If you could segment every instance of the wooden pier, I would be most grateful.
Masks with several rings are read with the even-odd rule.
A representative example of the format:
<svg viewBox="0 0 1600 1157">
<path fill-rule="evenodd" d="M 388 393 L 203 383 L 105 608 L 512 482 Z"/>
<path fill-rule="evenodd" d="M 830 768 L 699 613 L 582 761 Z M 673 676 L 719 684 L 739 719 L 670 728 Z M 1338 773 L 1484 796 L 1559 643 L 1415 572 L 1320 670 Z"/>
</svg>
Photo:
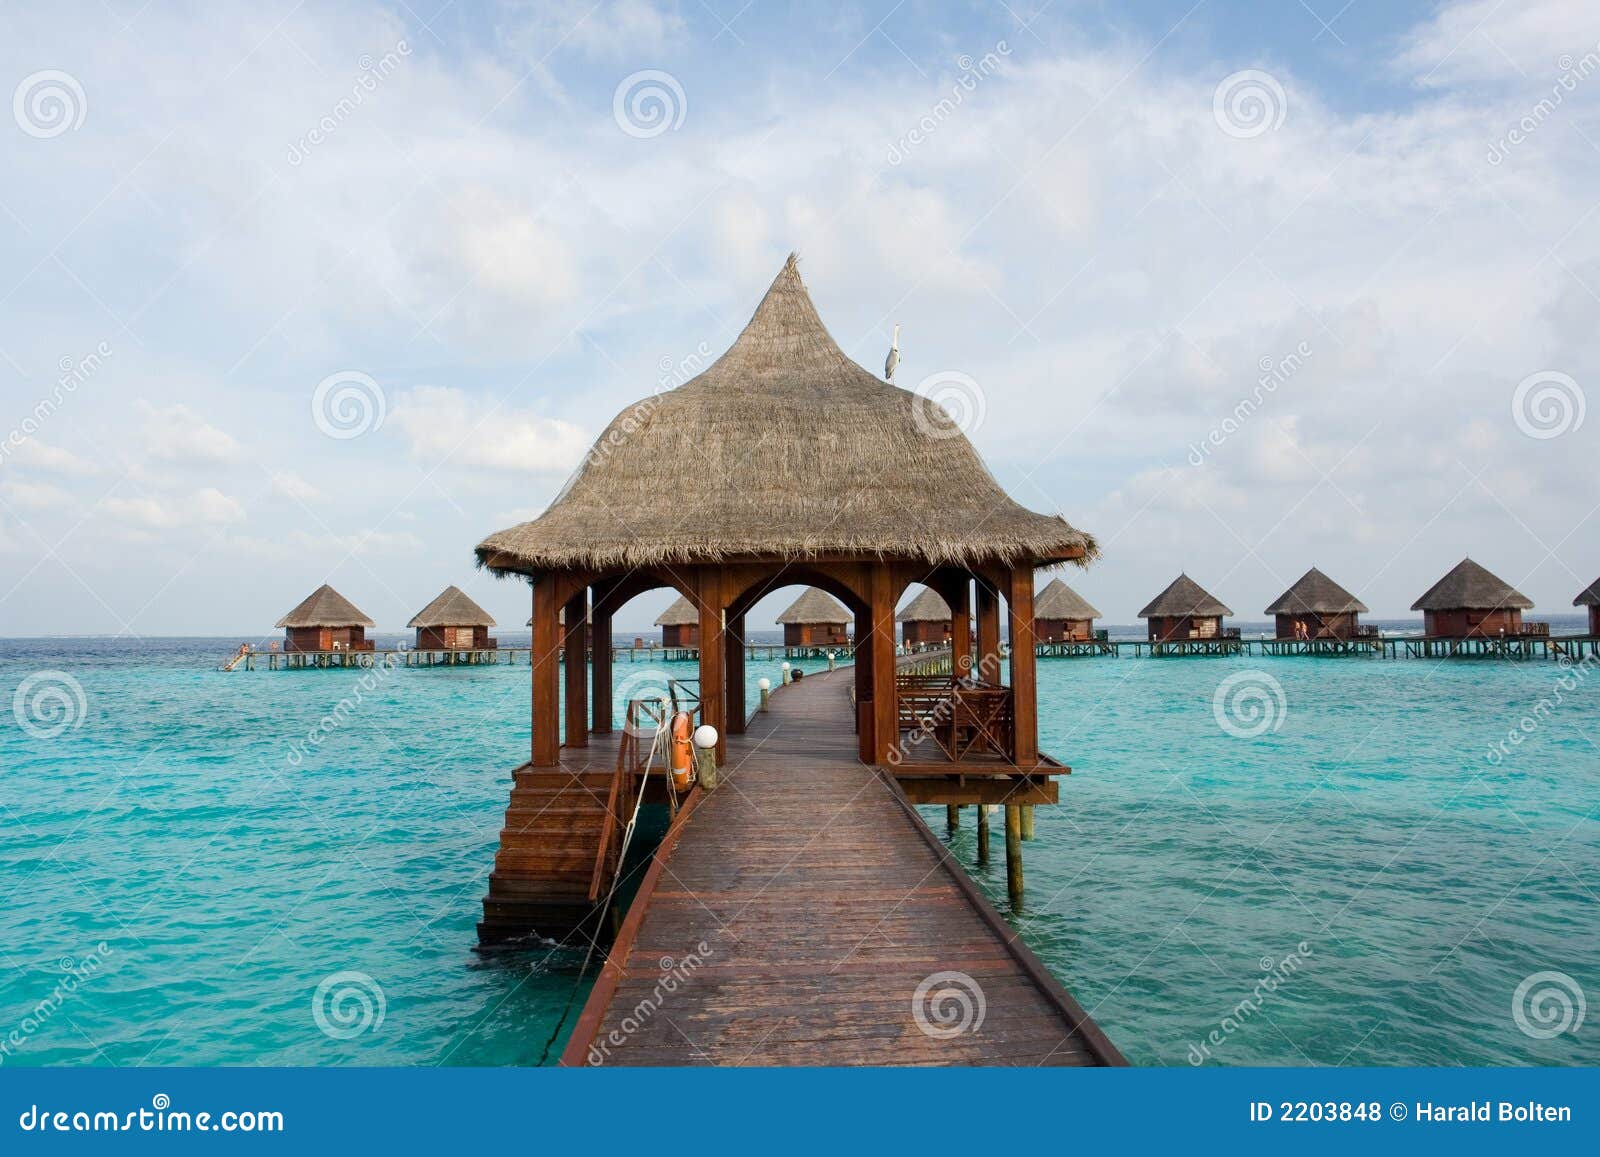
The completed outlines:
<svg viewBox="0 0 1600 1157">
<path fill-rule="evenodd" d="M 1394 635 L 1366 635 L 1349 638 L 1281 639 L 1274 638 L 1147 641 L 1143 639 L 1037 644 L 1035 650 L 1039 658 L 1060 658 L 1113 656 L 1201 656 L 1210 655 L 1350 657 L 1439 659 L 1446 658 L 1470 658 L 1515 660 L 1551 659 L 1573 661 L 1589 657 L 1600 658 L 1600 635 L 1552 636 L 1541 632 L 1516 635 L 1458 637 Z"/>
<path fill-rule="evenodd" d="M 247 670 L 285 670 L 390 667 L 442 667 L 529 664 L 532 648 L 511 646 L 482 649 L 461 648 L 441 649 L 406 648 L 353 650 L 293 651 L 248 649 L 230 654 L 219 667 L 222 671 Z M 611 647 L 610 651 L 612 663 L 699 662 L 699 648 L 651 646 L 635 647 Z M 746 658 L 751 661 L 802 658 L 826 659 L 831 650 L 842 665 L 853 657 L 853 648 L 787 648 L 780 644 L 746 644 L 743 649 Z M 593 662 L 593 650 L 585 650 L 586 661 Z"/>
<path fill-rule="evenodd" d="M 815 674 L 774 694 L 770 711 L 754 715 L 744 733 L 730 736 L 722 782 L 713 793 L 697 790 L 680 810 L 644 879 L 561 1059 L 566 1065 L 913 1065 L 1110 1065 L 1126 1063 L 1109 1040 L 1013 931 L 930 830 L 887 770 L 859 762 L 848 693 L 853 673 Z M 590 749 L 571 750 L 572 757 L 593 766 L 593 735 Z"/>
</svg>

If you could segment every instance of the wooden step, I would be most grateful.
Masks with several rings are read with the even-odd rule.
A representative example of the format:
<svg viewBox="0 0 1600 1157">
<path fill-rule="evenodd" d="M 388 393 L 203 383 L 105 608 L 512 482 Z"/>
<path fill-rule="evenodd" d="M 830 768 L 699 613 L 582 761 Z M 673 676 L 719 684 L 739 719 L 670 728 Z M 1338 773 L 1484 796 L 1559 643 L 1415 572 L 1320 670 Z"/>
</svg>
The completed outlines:
<svg viewBox="0 0 1600 1157">
<path fill-rule="evenodd" d="M 540 851 L 515 848 L 502 848 L 495 856 L 495 870 L 506 872 L 519 872 L 546 875 L 569 875 L 587 880 L 593 869 L 598 849 L 593 847 L 580 850 L 560 850 Z"/>
</svg>

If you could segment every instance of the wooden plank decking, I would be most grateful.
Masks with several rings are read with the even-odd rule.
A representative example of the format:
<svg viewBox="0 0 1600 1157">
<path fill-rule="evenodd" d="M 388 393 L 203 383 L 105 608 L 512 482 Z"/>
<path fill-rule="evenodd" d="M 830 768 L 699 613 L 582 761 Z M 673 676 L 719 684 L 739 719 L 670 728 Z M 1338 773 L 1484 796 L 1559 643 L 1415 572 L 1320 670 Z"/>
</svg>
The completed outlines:
<svg viewBox="0 0 1600 1157">
<path fill-rule="evenodd" d="M 858 762 L 847 693 L 852 675 L 844 670 L 783 688 L 743 735 L 731 736 L 722 784 L 712 793 L 697 792 L 670 831 L 647 874 L 563 1056 L 563 1064 L 694 1065 L 1100 1065 L 1125 1063 L 1116 1049 L 1010 929 L 886 776 Z"/>
</svg>

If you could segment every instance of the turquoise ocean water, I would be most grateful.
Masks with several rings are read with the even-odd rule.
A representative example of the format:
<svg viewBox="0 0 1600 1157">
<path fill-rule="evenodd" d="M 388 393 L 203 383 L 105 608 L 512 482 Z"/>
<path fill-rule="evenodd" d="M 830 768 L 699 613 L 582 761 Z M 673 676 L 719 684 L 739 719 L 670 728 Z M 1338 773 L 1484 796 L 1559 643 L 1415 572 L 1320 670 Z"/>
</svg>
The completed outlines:
<svg viewBox="0 0 1600 1157">
<path fill-rule="evenodd" d="M 1543 1036 L 1561 1010 L 1550 984 L 1600 988 L 1600 671 L 1527 664 L 1336 659 L 1126 659 L 1040 661 L 1043 747 L 1072 765 L 1059 808 L 1037 809 L 1037 839 L 1025 846 L 1028 900 L 1013 917 L 1019 931 L 1137 1064 L 1600 1064 L 1600 1024 Z M 536 1064 L 575 987 L 581 957 L 569 952 L 480 958 L 470 949 L 512 769 L 528 748 L 526 667 L 361 671 L 218 673 L 219 641 L 0 640 L 0 1060 L 6 1064 Z M 382 1022 L 345 1039 L 318 1026 L 313 996 L 327 978 L 358 972 L 381 991 Z M 67 672 L 84 690 L 81 712 L 68 686 L 61 734 L 24 731 L 9 708 L 14 694 L 47 703 L 51 671 Z M 993 865 L 972 872 L 1005 909 L 998 820 Z M 969 808 L 953 846 L 970 866 L 975 836 Z M 334 982 L 374 1004 L 365 980 Z M 750 667 L 752 684 L 777 664 Z M 925 814 L 943 832 L 943 808 Z"/>
</svg>

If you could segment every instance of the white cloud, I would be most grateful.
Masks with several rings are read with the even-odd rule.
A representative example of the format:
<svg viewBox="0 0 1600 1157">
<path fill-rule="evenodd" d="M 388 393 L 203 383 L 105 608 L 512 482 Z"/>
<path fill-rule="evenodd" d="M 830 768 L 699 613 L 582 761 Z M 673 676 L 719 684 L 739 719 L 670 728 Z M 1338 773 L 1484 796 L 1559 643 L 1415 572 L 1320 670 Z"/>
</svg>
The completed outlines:
<svg viewBox="0 0 1600 1157">
<path fill-rule="evenodd" d="M 32 510 L 46 510 L 64 508 L 71 505 L 73 500 L 70 494 L 55 485 L 15 480 L 8 480 L 0 484 L 0 497 L 7 503 L 15 507 Z"/>
<path fill-rule="evenodd" d="M 424 542 L 411 532 L 395 532 L 373 529 L 346 534 L 322 533 L 293 530 L 281 536 L 267 537 L 239 535 L 228 537 L 219 545 L 219 549 L 254 559 L 296 563 L 308 557 L 316 558 L 320 566 L 326 567 L 350 557 L 413 557 L 425 548 Z"/>
<path fill-rule="evenodd" d="M 137 405 L 143 417 L 143 433 L 145 448 L 155 459 L 180 464 L 209 464 L 230 462 L 243 452 L 240 444 L 229 434 L 206 421 L 187 406 L 180 404 L 161 407 L 142 401 Z"/>
<path fill-rule="evenodd" d="M 317 488 L 299 475 L 291 471 L 279 471 L 272 474 L 271 483 L 273 492 L 279 495 L 298 502 L 309 502 L 321 498 L 321 493 Z"/>
<path fill-rule="evenodd" d="M 104 512 L 113 519 L 150 530 L 169 530 L 201 525 L 225 524 L 244 518 L 244 509 L 238 501 L 211 487 L 206 487 L 185 495 L 163 498 L 144 496 L 133 498 L 108 498 L 99 505 Z"/>
<path fill-rule="evenodd" d="M 587 450 L 591 438 L 570 422 L 502 408 L 454 388 L 422 386 L 399 395 L 392 409 L 392 419 L 407 435 L 413 455 L 429 466 L 448 464 L 457 468 L 481 467 L 538 473 L 564 473 L 573 469 Z"/>
<path fill-rule="evenodd" d="M 12 453 L 16 461 L 32 468 L 70 476 L 83 476 L 97 473 L 100 468 L 94 463 L 67 450 L 42 442 L 35 437 L 23 441 Z"/>
</svg>

